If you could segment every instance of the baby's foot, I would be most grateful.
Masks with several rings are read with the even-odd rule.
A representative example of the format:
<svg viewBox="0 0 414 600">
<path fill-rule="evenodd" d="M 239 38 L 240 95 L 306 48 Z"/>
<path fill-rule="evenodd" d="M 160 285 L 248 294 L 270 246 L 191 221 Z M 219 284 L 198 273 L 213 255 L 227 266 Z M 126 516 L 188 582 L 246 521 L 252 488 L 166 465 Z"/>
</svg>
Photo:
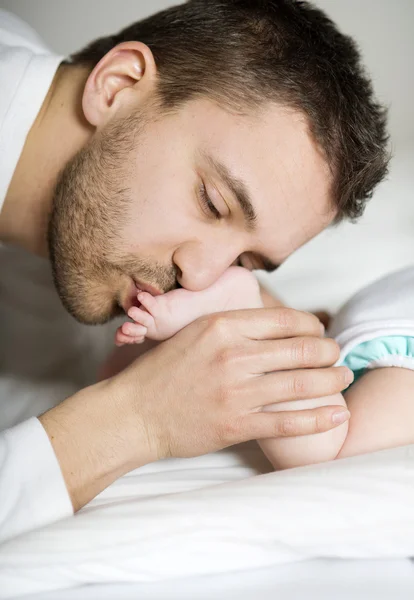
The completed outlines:
<svg viewBox="0 0 414 600">
<path fill-rule="evenodd" d="M 196 319 L 206 314 L 217 312 L 247 308 L 256 308 L 262 306 L 259 284 L 253 274 L 241 267 L 230 267 L 213 285 L 206 289 L 198 292 L 189 291 L 181 288 L 155 297 L 146 292 L 140 292 L 137 297 L 142 307 L 131 307 L 127 314 L 135 323 L 124 323 L 121 328 L 117 330 L 116 339 L 118 344 L 127 343 L 141 343 L 146 337 L 158 341 L 165 340 Z"/>
</svg>

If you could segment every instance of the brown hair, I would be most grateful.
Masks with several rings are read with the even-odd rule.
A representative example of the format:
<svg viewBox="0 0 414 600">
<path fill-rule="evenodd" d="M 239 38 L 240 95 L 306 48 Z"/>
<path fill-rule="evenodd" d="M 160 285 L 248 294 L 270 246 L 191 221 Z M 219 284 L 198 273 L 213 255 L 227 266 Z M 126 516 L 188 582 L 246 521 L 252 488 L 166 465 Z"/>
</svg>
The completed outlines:
<svg viewBox="0 0 414 600">
<path fill-rule="evenodd" d="M 389 157 L 387 148 L 386 111 L 375 99 L 370 81 L 364 71 L 356 45 L 351 38 L 341 33 L 330 19 L 319 9 L 307 2 L 295 0 L 191 0 L 183 4 L 166 9 L 128 27 L 115 35 L 98 39 L 69 58 L 72 63 L 93 66 L 110 50 L 121 42 L 134 40 L 146 43 L 154 55 L 159 75 L 157 95 L 162 107 L 171 110 L 194 97 L 207 96 L 232 109 L 243 110 L 260 106 L 266 101 L 274 101 L 299 110 L 306 115 L 314 137 L 324 152 L 333 175 L 333 197 L 338 209 L 338 221 L 345 217 L 354 219 L 361 215 L 375 187 L 386 176 Z"/>
</svg>

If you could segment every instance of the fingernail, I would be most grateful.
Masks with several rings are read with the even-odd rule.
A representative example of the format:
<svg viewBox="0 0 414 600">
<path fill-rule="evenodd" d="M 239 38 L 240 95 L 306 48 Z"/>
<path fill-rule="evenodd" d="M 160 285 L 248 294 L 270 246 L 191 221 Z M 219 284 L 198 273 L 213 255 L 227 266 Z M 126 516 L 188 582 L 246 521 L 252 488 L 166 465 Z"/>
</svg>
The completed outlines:
<svg viewBox="0 0 414 600">
<path fill-rule="evenodd" d="M 321 334 L 322 338 L 325 334 L 325 327 L 321 322 L 320 324 Z"/>
<path fill-rule="evenodd" d="M 338 424 L 340 424 L 346 422 L 350 417 L 350 413 L 348 410 L 344 410 L 346 411 L 337 412 L 332 415 L 332 419 L 333 423 Z"/>
<path fill-rule="evenodd" d="M 347 369 L 347 371 L 344 376 L 345 381 L 347 384 L 351 384 L 354 380 L 354 372 L 349 369 Z"/>
</svg>

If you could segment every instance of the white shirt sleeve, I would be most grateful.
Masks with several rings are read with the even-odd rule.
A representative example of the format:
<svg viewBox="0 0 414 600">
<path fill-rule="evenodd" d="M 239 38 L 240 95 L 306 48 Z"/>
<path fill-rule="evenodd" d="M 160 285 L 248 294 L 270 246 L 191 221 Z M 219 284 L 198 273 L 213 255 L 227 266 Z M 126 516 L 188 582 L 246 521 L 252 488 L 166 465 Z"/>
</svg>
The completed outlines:
<svg viewBox="0 0 414 600">
<path fill-rule="evenodd" d="M 0 543 L 32 529 L 38 528 L 53 522 L 72 515 L 73 509 L 60 467 L 52 446 L 46 432 L 37 418 L 32 418 L 0 433 Z"/>
</svg>

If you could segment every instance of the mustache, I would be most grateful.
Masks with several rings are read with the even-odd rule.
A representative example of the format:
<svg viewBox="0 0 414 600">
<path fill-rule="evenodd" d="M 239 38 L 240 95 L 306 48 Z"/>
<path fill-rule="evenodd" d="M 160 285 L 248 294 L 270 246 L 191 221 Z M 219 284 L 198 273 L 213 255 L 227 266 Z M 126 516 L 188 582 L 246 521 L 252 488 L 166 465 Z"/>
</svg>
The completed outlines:
<svg viewBox="0 0 414 600">
<path fill-rule="evenodd" d="M 156 262 L 141 258 L 137 260 L 137 256 L 125 258 L 118 267 L 123 273 L 127 273 L 134 281 L 139 281 L 151 285 L 164 293 L 183 286 L 177 281 L 178 269 L 173 266 L 169 268 Z"/>
<path fill-rule="evenodd" d="M 139 282 L 149 285 L 157 289 L 163 293 L 166 293 L 175 289 L 182 287 L 174 276 L 170 277 L 164 276 L 162 278 L 158 277 L 153 277 L 147 276 L 141 272 L 136 272 L 130 275 L 133 281 L 137 283 L 139 288 Z"/>
</svg>

